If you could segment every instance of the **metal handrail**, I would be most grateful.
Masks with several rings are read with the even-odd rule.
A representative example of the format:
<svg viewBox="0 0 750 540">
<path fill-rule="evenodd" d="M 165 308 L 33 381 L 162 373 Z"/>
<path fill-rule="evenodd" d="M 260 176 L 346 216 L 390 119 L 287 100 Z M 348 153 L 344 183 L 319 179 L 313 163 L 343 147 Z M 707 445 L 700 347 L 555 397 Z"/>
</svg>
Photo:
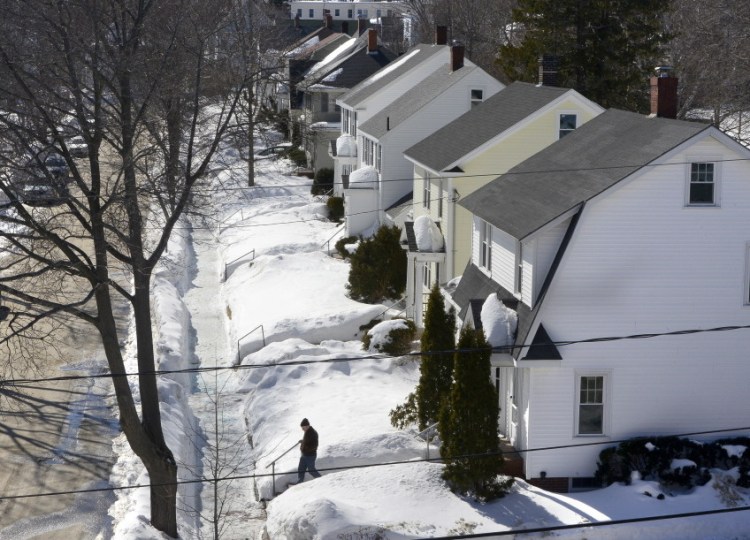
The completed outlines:
<svg viewBox="0 0 750 540">
<path fill-rule="evenodd" d="M 248 255 L 252 254 L 252 258 L 250 259 L 251 263 L 254 260 L 255 256 L 255 249 L 252 249 L 252 250 L 232 260 L 225 263 L 224 268 L 223 281 L 226 281 L 227 277 L 227 270 L 229 265 L 242 259 Z"/>
<path fill-rule="evenodd" d="M 267 346 L 266 345 L 263 324 L 257 326 L 237 340 L 237 364 L 239 364 L 241 360 L 240 355 L 240 342 L 245 338 L 260 328 L 261 331 L 263 347 Z"/>
<path fill-rule="evenodd" d="M 332 236 L 322 243 L 320 247 L 326 246 L 326 251 L 330 256 L 330 241 L 334 238 L 339 234 L 346 224 L 342 223 L 337 229 Z"/>
<path fill-rule="evenodd" d="M 291 447 L 280 455 L 274 460 L 265 468 L 272 467 L 272 491 L 274 496 L 278 494 L 276 491 L 275 476 L 275 466 L 276 462 L 298 446 L 299 442 L 297 442 Z"/>
<path fill-rule="evenodd" d="M 434 429 L 438 426 L 438 422 L 436 422 L 424 430 L 416 435 L 416 436 L 420 438 L 424 438 L 427 444 L 427 455 L 426 457 L 428 461 L 430 458 L 430 438 L 426 436 L 428 432 Z"/>
</svg>

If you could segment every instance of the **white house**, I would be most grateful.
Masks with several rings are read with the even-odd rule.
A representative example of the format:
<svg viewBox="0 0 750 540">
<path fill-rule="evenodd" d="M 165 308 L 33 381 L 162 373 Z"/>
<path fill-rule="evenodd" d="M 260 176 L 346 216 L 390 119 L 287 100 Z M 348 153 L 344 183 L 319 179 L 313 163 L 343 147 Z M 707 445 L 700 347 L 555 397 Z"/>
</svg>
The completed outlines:
<svg viewBox="0 0 750 540">
<path fill-rule="evenodd" d="M 359 19 L 369 19 L 394 16 L 404 13 L 406 5 L 402 2 L 385 0 L 359 1 L 355 2 L 349 1 L 314 0 L 292 0 L 290 4 L 290 15 L 292 19 L 309 20 L 322 20 L 325 14 L 330 14 L 335 21 L 355 21 Z"/>
<path fill-rule="evenodd" d="M 435 44 L 418 44 L 406 53 L 357 85 L 335 101 L 341 112 L 341 142 L 332 147 L 332 156 L 334 163 L 334 194 L 343 197 L 343 191 L 348 185 L 348 175 L 361 164 L 357 150 L 358 126 L 418 84 L 442 65 L 448 62 L 450 57 L 450 49 L 447 45 L 447 28 L 437 27 Z M 347 151 L 342 154 L 337 152 L 340 145 Z M 467 58 L 464 64 L 474 66 Z M 354 147 L 350 141 L 354 140 Z"/>
<path fill-rule="evenodd" d="M 750 324 L 750 152 L 713 126 L 612 110 L 608 110 L 459 202 L 473 214 L 472 259 L 453 294 L 463 322 L 482 327 L 481 305 L 490 298 L 516 313 L 517 323 L 513 346 L 493 353 L 493 373 L 500 396 L 500 431 L 523 453 L 526 478 L 537 485 L 563 491 L 592 485 L 599 452 L 622 438 L 739 428 L 747 425 L 750 334 L 745 330 L 668 335 L 675 332 Z M 649 339 L 617 339 L 638 334 L 663 334 Z"/>
<path fill-rule="evenodd" d="M 472 215 L 457 202 L 540 150 L 558 140 L 603 111 L 601 107 L 571 89 L 515 82 L 406 150 L 403 155 L 413 166 L 413 218 L 427 217 L 438 226 L 444 238 L 443 247 L 439 255 L 421 248 L 410 239 L 414 222 L 407 221 L 405 228 L 408 250 L 407 315 L 420 327 L 426 298 L 435 282 L 441 284 L 459 275 L 471 258 Z"/>
</svg>

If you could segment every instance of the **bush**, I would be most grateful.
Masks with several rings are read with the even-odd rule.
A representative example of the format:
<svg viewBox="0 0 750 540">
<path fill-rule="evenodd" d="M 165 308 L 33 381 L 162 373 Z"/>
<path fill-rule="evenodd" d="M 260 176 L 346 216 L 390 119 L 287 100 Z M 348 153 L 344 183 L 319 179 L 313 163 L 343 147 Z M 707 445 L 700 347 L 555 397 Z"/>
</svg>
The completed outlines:
<svg viewBox="0 0 750 540">
<path fill-rule="evenodd" d="M 295 166 L 300 167 L 306 167 L 307 163 L 307 158 L 305 152 L 301 148 L 293 147 L 287 152 L 286 156 L 293 162 Z"/>
<path fill-rule="evenodd" d="M 347 288 L 352 299 L 368 303 L 378 303 L 385 299 L 400 299 L 406 289 L 407 256 L 400 244 L 400 230 L 395 226 L 385 226 L 380 228 L 372 238 L 362 240 L 356 252 L 351 255 L 351 266 Z"/>
<path fill-rule="evenodd" d="M 411 351 L 411 347 L 416 335 L 416 326 L 413 321 L 405 319 L 394 319 L 391 321 L 384 321 L 375 325 L 373 329 L 385 323 L 390 326 L 386 338 L 379 342 L 375 339 L 371 328 L 362 336 L 364 350 L 373 350 L 393 356 L 399 356 L 407 354 Z M 397 323 L 401 327 L 394 327 L 393 321 L 403 321 Z"/>
<path fill-rule="evenodd" d="M 315 174 L 313 183 L 311 189 L 311 193 L 314 195 L 323 195 L 333 191 L 334 171 L 330 168 L 320 168 Z"/>
<path fill-rule="evenodd" d="M 416 396 L 413 392 L 408 395 L 405 403 L 397 406 L 389 412 L 390 421 L 392 426 L 398 429 L 404 429 L 408 426 L 417 422 L 418 421 L 417 414 Z"/>
<path fill-rule="evenodd" d="M 358 236 L 350 236 L 339 239 L 335 244 L 335 250 L 340 254 L 342 258 L 346 259 L 350 257 L 350 253 L 345 246 L 356 243 L 358 240 Z"/>
<path fill-rule="evenodd" d="M 676 437 L 640 437 L 626 441 L 615 447 L 608 448 L 600 452 L 596 476 L 603 486 L 616 482 L 630 483 L 632 472 L 637 471 L 644 480 L 656 481 L 668 488 L 690 488 L 706 484 L 710 479 L 709 470 L 713 468 L 727 470 L 738 466 L 740 474 L 737 485 L 744 487 L 750 485 L 748 474 L 750 467 L 750 456 L 746 451 L 741 457 L 730 455 L 723 446 L 733 445 L 750 447 L 750 438 L 744 437 L 725 439 L 707 443 L 701 443 Z M 672 464 L 677 458 L 692 461 L 694 465 L 673 468 Z"/>
<path fill-rule="evenodd" d="M 340 222 L 344 216 L 344 201 L 342 197 L 331 197 L 327 200 L 326 204 L 329 214 L 329 220 L 336 222 Z"/>
</svg>

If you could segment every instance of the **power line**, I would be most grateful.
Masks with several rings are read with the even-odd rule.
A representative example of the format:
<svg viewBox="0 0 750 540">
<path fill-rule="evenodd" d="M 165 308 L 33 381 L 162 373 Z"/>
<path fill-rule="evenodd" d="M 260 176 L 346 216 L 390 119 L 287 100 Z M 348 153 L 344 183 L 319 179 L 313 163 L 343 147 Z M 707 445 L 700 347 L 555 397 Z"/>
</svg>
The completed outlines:
<svg viewBox="0 0 750 540">
<path fill-rule="evenodd" d="M 0 501 L 7 500 L 13 500 L 88 493 L 119 491 L 134 489 L 214 482 L 220 482 L 237 480 L 258 479 L 296 474 L 297 469 L 281 472 L 242 474 L 211 478 L 197 478 L 172 482 L 139 484 L 124 486 L 111 486 L 105 487 L 14 495 L 0 496 Z M 444 461 L 480 459 L 503 456 L 504 452 L 500 451 L 457 455 L 449 458 L 424 458 L 404 460 L 400 460 L 334 467 L 318 468 L 321 472 L 337 472 L 370 468 L 418 464 L 419 463 L 440 463 Z M 630 441 L 632 439 L 626 439 L 543 447 L 524 450 L 516 450 L 517 453 L 525 453 L 594 446 L 612 445 Z M 712 434 L 740 432 L 750 430 L 750 426 L 695 432 L 689 432 L 670 435 L 678 438 Z"/>
<path fill-rule="evenodd" d="M 324 357 L 307 360 L 292 360 L 259 364 L 242 364 L 229 366 L 197 367 L 181 369 L 92 374 L 88 375 L 70 375 L 31 379 L 12 379 L 0 380 L 0 386 L 21 385 L 33 383 L 98 379 L 103 378 L 125 377 L 152 375 L 159 376 L 175 374 L 197 374 L 231 370 L 236 371 L 255 369 L 368 360 L 382 360 L 394 357 L 379 353 L 357 356 L 335 357 Z M 697 329 L 687 329 L 657 333 L 649 333 L 554 341 L 548 343 L 560 347 L 580 344 L 599 343 L 625 340 L 648 339 L 660 337 L 689 335 L 703 333 L 723 332 L 750 329 L 750 325 L 736 325 Z M 461 355 L 487 351 L 486 347 L 475 349 L 455 349 L 435 351 L 417 351 L 404 354 L 398 357 L 415 357 L 456 354 Z M 493 347 L 489 350 L 494 353 L 510 353 L 515 350 L 519 350 L 532 347 L 531 343 Z"/>
</svg>

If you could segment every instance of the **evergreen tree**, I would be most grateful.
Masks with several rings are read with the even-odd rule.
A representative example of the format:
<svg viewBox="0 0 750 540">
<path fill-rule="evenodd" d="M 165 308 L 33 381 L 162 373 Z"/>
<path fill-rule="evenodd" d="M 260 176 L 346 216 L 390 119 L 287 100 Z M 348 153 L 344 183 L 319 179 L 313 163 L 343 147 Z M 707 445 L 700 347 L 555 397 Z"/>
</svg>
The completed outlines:
<svg viewBox="0 0 750 540">
<path fill-rule="evenodd" d="M 538 58 L 545 53 L 559 57 L 558 81 L 560 86 L 571 87 L 606 108 L 619 107 L 646 113 L 648 102 L 649 77 L 660 62 L 663 48 L 670 38 L 665 29 L 664 20 L 670 8 L 670 1 L 646 0 L 519 0 L 512 17 L 522 36 L 520 42 L 511 42 L 501 47 L 498 62 L 509 79 L 536 82 L 538 78 Z"/>
<path fill-rule="evenodd" d="M 442 354 L 423 354 L 421 358 L 420 373 L 420 378 L 416 393 L 417 415 L 420 429 L 424 429 L 438 419 L 441 403 L 447 397 L 451 387 L 453 367 L 453 352 L 447 352 Z M 438 351 L 452 351 L 455 347 L 455 315 L 453 309 L 446 312 L 444 300 L 437 283 L 432 289 L 429 296 L 424 321 L 424 329 L 421 339 L 421 349 L 423 353 Z"/>
<path fill-rule="evenodd" d="M 399 299 L 404 293 L 406 286 L 407 256 L 400 244 L 400 229 L 395 226 L 384 226 L 379 228 L 375 235 L 369 239 L 362 240 L 355 253 L 350 258 L 351 264 L 347 288 L 352 299 L 368 303 L 376 303 L 386 299 Z"/>
<path fill-rule="evenodd" d="M 489 500 L 503 496 L 513 482 L 512 478 L 501 478 L 503 459 L 500 450 L 498 431 L 498 395 L 490 379 L 491 372 L 490 361 L 491 349 L 482 333 L 471 328 L 465 328 L 459 337 L 458 350 L 454 363 L 453 383 L 448 399 L 444 401 L 440 416 L 439 430 L 442 441 L 441 454 L 446 463 L 443 476 L 458 493 L 471 493 L 476 499 Z M 482 454 L 492 454 L 485 457 L 475 457 Z"/>
</svg>

